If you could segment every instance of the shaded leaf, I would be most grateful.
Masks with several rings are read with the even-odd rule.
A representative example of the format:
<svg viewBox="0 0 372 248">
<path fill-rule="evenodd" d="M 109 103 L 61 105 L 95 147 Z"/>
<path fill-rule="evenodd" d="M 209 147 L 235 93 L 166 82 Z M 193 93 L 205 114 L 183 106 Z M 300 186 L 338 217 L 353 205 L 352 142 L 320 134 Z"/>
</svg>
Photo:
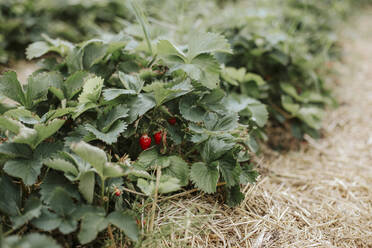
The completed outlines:
<svg viewBox="0 0 372 248">
<path fill-rule="evenodd" d="M 190 178 L 197 187 L 198 188 L 207 193 L 215 193 L 216 191 L 217 184 L 219 177 L 219 172 L 217 168 L 216 164 L 212 163 L 211 165 L 207 165 L 207 164 L 201 162 L 197 162 L 192 165 L 191 169 Z"/>
</svg>

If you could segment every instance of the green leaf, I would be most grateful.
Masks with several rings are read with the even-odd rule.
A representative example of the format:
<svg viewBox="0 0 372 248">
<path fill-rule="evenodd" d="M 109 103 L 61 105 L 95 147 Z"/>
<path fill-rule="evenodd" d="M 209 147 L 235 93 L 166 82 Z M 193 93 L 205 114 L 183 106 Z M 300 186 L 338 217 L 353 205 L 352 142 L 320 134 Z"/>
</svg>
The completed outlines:
<svg viewBox="0 0 372 248">
<path fill-rule="evenodd" d="M 53 87 L 51 87 L 50 86 L 49 91 L 61 101 L 66 98 L 65 97 L 65 96 L 62 90 L 62 89 L 57 88 Z"/>
<path fill-rule="evenodd" d="M 170 42 L 167 40 L 160 40 L 157 45 L 157 52 L 160 57 L 166 61 L 170 63 L 174 63 L 176 64 L 181 63 L 185 63 L 186 61 L 186 57 L 184 53 Z"/>
<path fill-rule="evenodd" d="M 106 153 L 102 150 L 83 141 L 80 141 L 82 142 L 72 144 L 71 146 L 71 150 L 73 151 L 83 159 L 93 166 L 96 170 L 98 174 L 102 177 L 105 164 L 107 163 L 107 158 Z"/>
<path fill-rule="evenodd" d="M 143 115 L 148 111 L 156 106 L 156 103 L 153 97 L 149 94 L 140 94 L 136 96 L 135 96 L 128 101 L 127 105 L 130 111 L 129 112 L 128 124 L 130 124 L 134 122 L 139 117 Z"/>
<path fill-rule="evenodd" d="M 227 114 L 224 116 L 220 116 L 215 113 L 211 112 L 207 112 L 204 117 L 203 120 L 207 130 L 214 131 L 230 131 L 234 129 L 238 126 L 238 121 L 239 117 L 237 113 L 233 113 Z"/>
<path fill-rule="evenodd" d="M 37 218 L 33 219 L 31 223 L 36 227 L 44 231 L 51 231 L 57 228 L 61 225 L 62 219 L 56 214 L 51 212 L 45 207 L 46 208 L 42 208 L 41 215 Z"/>
<path fill-rule="evenodd" d="M 206 105 L 214 105 L 219 103 L 222 101 L 226 94 L 224 90 L 220 89 L 212 89 L 209 94 L 204 95 L 200 102 L 201 104 Z"/>
<path fill-rule="evenodd" d="M 41 160 L 39 161 L 51 158 L 55 153 L 60 152 L 63 148 L 63 144 L 64 143 L 56 141 L 58 142 L 50 143 L 43 143 L 38 146 L 34 151 L 34 159 Z"/>
<path fill-rule="evenodd" d="M 253 81 L 259 86 L 265 85 L 266 83 L 260 75 L 252 73 L 247 73 L 244 77 L 244 82 L 248 82 Z M 243 94 L 247 94 L 248 92 L 243 91 L 244 88 L 242 88 Z"/>
<path fill-rule="evenodd" d="M 246 165 L 241 168 L 242 170 L 240 176 L 240 183 L 242 184 L 255 183 L 259 174 L 258 173 L 257 171 L 253 170 L 253 165 Z"/>
<path fill-rule="evenodd" d="M 318 130 L 321 128 L 322 120 L 324 115 L 324 111 L 320 108 L 315 106 L 309 106 L 311 105 L 307 106 L 301 107 L 297 114 L 298 118 L 299 118 L 312 128 Z"/>
<path fill-rule="evenodd" d="M 98 121 L 98 128 L 104 132 L 107 132 L 116 121 L 120 119 L 124 118 L 128 116 L 129 109 L 127 108 L 125 104 L 121 104 L 112 108 L 108 113 L 103 115 Z"/>
<path fill-rule="evenodd" d="M 136 165 L 138 165 L 144 168 L 150 168 L 155 162 L 159 157 L 159 155 L 156 149 L 147 149 L 140 154 L 136 162 Z"/>
<path fill-rule="evenodd" d="M 9 247 L 16 248 L 20 247 L 21 248 L 63 248 L 53 239 L 43 234 L 36 233 L 32 233 L 26 235 L 22 237 L 14 236 L 8 236 L 5 240 L 5 244 Z"/>
<path fill-rule="evenodd" d="M 226 183 L 227 187 L 232 187 L 236 185 L 239 185 L 240 181 L 241 168 L 239 164 L 236 162 L 234 158 L 230 156 L 227 156 L 220 160 L 219 161 L 219 165 L 220 171 Z"/>
<path fill-rule="evenodd" d="M 147 171 L 134 165 L 132 166 L 127 167 L 124 173 L 125 176 L 133 176 L 142 178 L 151 179 L 152 179 L 152 177 Z M 121 167 L 126 166 L 122 164 Z"/>
<path fill-rule="evenodd" d="M 194 32 L 191 36 L 189 40 L 187 57 L 189 61 L 190 61 L 197 56 L 201 54 L 220 52 L 228 53 L 232 53 L 232 51 L 229 44 L 227 40 L 224 36 L 214 33 L 208 33 Z"/>
<path fill-rule="evenodd" d="M 133 90 L 119 89 L 115 89 L 113 88 L 111 89 L 107 89 L 103 90 L 103 96 L 106 101 L 110 101 L 115 99 L 119 97 L 119 96 L 126 95 L 134 95 L 137 93 Z"/>
<path fill-rule="evenodd" d="M 244 195 L 240 190 L 240 186 L 239 185 L 235 185 L 235 186 L 227 188 L 228 187 L 225 187 L 226 191 L 226 199 L 227 203 L 230 207 L 234 207 L 238 205 L 243 201 L 245 196 Z"/>
<path fill-rule="evenodd" d="M 220 35 L 212 33 L 201 33 L 197 32 L 192 35 L 191 39 L 188 45 L 188 51 L 186 55 L 183 54 L 180 49 L 178 49 L 168 41 L 162 40 L 158 43 L 157 48 L 158 54 L 171 68 L 170 72 L 181 70 L 185 72 L 189 77 L 200 82 L 204 86 L 211 89 L 216 88 L 219 86 L 220 65 L 219 64 L 212 54 L 216 52 L 231 52 L 230 46 L 225 38 Z"/>
<path fill-rule="evenodd" d="M 83 61 L 82 63 L 83 57 L 83 50 L 82 48 L 74 47 L 71 51 L 66 58 L 66 63 L 68 68 L 68 72 L 70 73 L 74 73 L 74 72 L 83 70 Z"/>
<path fill-rule="evenodd" d="M 15 102 L 11 102 L 6 100 L 5 97 L 0 94 L 0 114 L 2 114 L 9 110 L 17 108 L 19 104 Z"/>
<path fill-rule="evenodd" d="M 291 97 L 284 95 L 282 95 L 281 98 L 281 102 L 284 109 L 294 115 L 296 115 L 300 108 L 300 105 L 295 103 L 294 102 Z"/>
<path fill-rule="evenodd" d="M 0 77 L 0 94 L 19 103 L 23 105 L 25 105 L 26 101 L 24 92 L 20 83 L 17 79 L 17 73 L 13 71 L 8 71 L 10 72 L 6 72 L 1 76 Z"/>
<path fill-rule="evenodd" d="M 108 46 L 102 42 L 101 42 L 95 41 L 97 42 L 91 42 L 83 47 L 83 49 L 84 53 L 82 63 L 83 61 L 83 67 L 88 70 L 90 68 L 94 65 L 102 61 L 106 54 L 107 54 L 107 50 Z"/>
<path fill-rule="evenodd" d="M 121 177 L 125 175 L 125 171 L 118 165 L 114 163 L 106 163 L 103 172 L 103 174 L 105 178 L 110 178 Z"/>
<path fill-rule="evenodd" d="M 196 104 L 197 100 L 198 100 L 198 96 L 194 95 L 187 95 L 183 97 L 182 97 L 179 104 L 180 113 L 181 113 L 183 118 L 190 121 L 195 122 L 199 122 L 203 121 L 203 118 L 205 114 L 205 110 Z"/>
<path fill-rule="evenodd" d="M 255 122 L 256 122 L 259 127 L 264 127 L 267 122 L 269 114 L 265 105 L 257 101 L 257 103 L 251 103 L 247 105 L 247 109 L 250 111 L 251 115 L 251 119 Z"/>
<path fill-rule="evenodd" d="M 218 159 L 224 154 L 230 150 L 234 147 L 234 143 L 227 142 L 222 139 L 216 138 L 217 137 L 213 137 L 204 142 L 201 151 L 201 155 L 203 159 L 206 163 L 209 163 L 214 161 Z"/>
<path fill-rule="evenodd" d="M 37 137 L 34 142 L 32 146 L 33 148 L 37 147 L 40 143 L 54 134 L 64 125 L 65 121 L 66 120 L 60 119 L 55 119 L 53 120 L 47 124 L 36 124 L 34 127 L 34 128 L 37 132 Z"/>
<path fill-rule="evenodd" d="M 182 64 L 172 68 L 171 71 L 183 70 L 191 79 L 198 81 L 204 86 L 210 89 L 214 89 L 219 87 L 220 66 L 216 59 L 212 55 L 206 54 L 201 54 L 193 59 L 190 64 Z"/>
<path fill-rule="evenodd" d="M 16 134 L 17 134 L 21 131 L 19 130 L 24 127 L 20 122 L 13 120 L 7 117 L 1 116 L 0 117 L 0 129 L 4 131 L 8 130 Z"/>
<path fill-rule="evenodd" d="M 52 110 L 43 115 L 41 119 L 42 122 L 46 121 L 50 121 L 55 119 L 61 117 L 74 113 L 76 109 L 73 107 L 70 107 L 66 108 L 59 108 L 55 110 Z"/>
<path fill-rule="evenodd" d="M 70 173 L 76 176 L 78 173 L 78 171 L 75 166 L 71 163 L 67 161 L 62 159 L 54 158 L 55 159 L 51 159 L 44 161 L 44 164 L 49 167 L 56 170 L 62 171 L 66 173 Z"/>
<path fill-rule="evenodd" d="M 115 211 L 111 213 L 110 213 L 107 218 L 109 222 L 117 227 L 122 231 L 131 239 L 134 241 L 138 241 L 138 236 L 139 234 L 137 225 L 135 220 L 134 217 L 129 214 L 125 212 L 119 211 Z"/>
<path fill-rule="evenodd" d="M 13 229 L 16 229 L 20 227 L 34 218 L 39 217 L 41 213 L 41 209 L 42 207 L 40 199 L 39 199 L 35 197 L 32 197 L 28 198 L 25 204 L 25 207 L 23 215 L 11 217 L 11 220 L 13 224 Z"/>
<path fill-rule="evenodd" d="M 268 112 L 266 106 L 259 101 L 253 98 L 248 97 L 243 95 L 237 95 L 233 94 L 235 95 L 230 95 L 227 99 L 227 106 L 228 110 L 232 111 L 237 112 L 242 116 L 247 116 L 251 117 L 251 120 L 255 122 L 259 127 L 263 127 L 266 123 L 268 119 Z"/>
<path fill-rule="evenodd" d="M 38 225 L 43 228 L 49 228 L 53 226 L 58 223 L 58 228 L 61 233 L 66 234 L 73 232 L 77 229 L 77 221 L 74 217 L 74 211 L 76 211 L 76 206 L 72 199 L 70 195 L 64 188 L 60 187 L 56 187 L 52 192 L 49 204 L 49 207 L 56 215 L 47 214 L 43 216 L 39 220 L 35 220 L 34 225 Z M 49 221 L 45 220 L 45 216 L 56 219 L 53 221 Z M 56 220 L 60 218 L 60 221 Z"/>
<path fill-rule="evenodd" d="M 76 71 L 68 77 L 64 83 L 64 87 L 65 95 L 67 96 L 68 100 L 71 100 L 83 87 L 85 80 L 85 79 L 89 74 L 88 72 L 82 71 Z"/>
<path fill-rule="evenodd" d="M 94 196 L 95 178 L 94 172 L 90 171 L 83 174 L 79 179 L 79 190 L 83 196 L 89 204 L 92 204 Z"/>
<path fill-rule="evenodd" d="M 144 91 L 148 92 L 152 92 L 154 96 L 156 102 L 156 106 L 159 106 L 166 101 L 167 98 L 174 93 L 174 91 L 170 89 L 168 89 L 164 87 L 164 83 L 160 81 L 156 81 L 151 84 L 146 86 L 144 89 Z"/>
<path fill-rule="evenodd" d="M 78 237 L 81 244 L 86 244 L 94 240 L 97 236 L 97 234 L 105 229 L 109 223 L 107 219 L 106 220 L 105 212 L 103 211 L 99 213 L 89 213 L 83 216 L 81 224 L 80 231 L 78 234 Z"/>
<path fill-rule="evenodd" d="M 164 194 L 170 193 L 181 189 L 180 180 L 177 178 L 167 175 L 162 175 L 160 179 L 158 190 L 159 193 Z M 153 195 L 155 191 L 156 183 L 154 180 L 144 180 L 143 178 L 139 178 L 137 181 L 137 185 L 141 190 L 144 193 L 149 196 Z"/>
<path fill-rule="evenodd" d="M 176 85 L 175 86 L 173 82 L 167 83 L 160 81 L 156 81 L 144 87 L 143 90 L 146 92 L 151 92 L 154 96 L 157 106 L 161 106 L 164 103 L 171 100 L 186 94 L 190 92 L 192 89 L 191 83 L 187 80 L 184 81 Z"/>
<path fill-rule="evenodd" d="M 162 175 L 160 181 L 158 190 L 160 194 L 165 194 L 180 190 L 181 188 L 180 180 L 177 178 L 167 175 Z"/>
<path fill-rule="evenodd" d="M 32 156 L 32 151 L 29 146 L 25 145 L 26 144 L 10 143 L 1 143 L 0 146 L 0 159 L 10 159 L 19 157 L 26 158 L 30 159 Z"/>
<path fill-rule="evenodd" d="M 222 75 L 221 75 L 223 79 L 232 85 L 237 86 L 243 81 L 246 74 L 246 69 L 243 67 L 239 68 L 239 69 L 232 67 L 225 67 L 222 72 Z"/>
<path fill-rule="evenodd" d="M 82 93 L 80 94 L 78 99 L 80 104 L 81 103 L 96 103 L 98 100 L 100 96 L 103 85 L 103 81 L 105 81 L 100 77 L 94 76 L 85 80 Z"/>
<path fill-rule="evenodd" d="M 125 88 L 129 91 L 131 92 L 133 91 L 138 94 L 140 93 L 144 84 L 144 81 L 137 75 L 129 75 L 119 71 L 119 78 L 124 87 Z"/>
<path fill-rule="evenodd" d="M 250 134 L 245 137 L 246 138 L 244 142 L 249 148 L 252 152 L 256 153 L 258 152 L 260 147 L 256 140 L 256 138 L 251 134 Z"/>
<path fill-rule="evenodd" d="M 88 131 L 95 136 L 94 137 L 110 145 L 116 142 L 121 133 L 122 133 L 126 130 L 127 126 L 128 125 L 124 122 L 119 120 L 115 122 L 107 132 L 102 132 L 100 131 L 90 124 L 87 124 L 83 127 Z"/>
<path fill-rule="evenodd" d="M 80 200 L 80 195 L 73 184 L 65 178 L 62 174 L 58 173 L 55 171 L 49 171 L 47 175 L 42 182 L 39 193 L 40 193 L 41 197 L 41 199 L 44 203 L 49 204 L 56 188 L 63 188 L 69 195 L 75 199 Z"/>
<path fill-rule="evenodd" d="M 30 111 L 23 108 L 15 108 L 17 109 L 13 109 L 9 110 L 3 114 L 3 116 L 20 121 L 27 124 L 35 124 L 39 123 L 40 119 L 37 115 L 34 114 Z"/>
<path fill-rule="evenodd" d="M 68 234 L 73 232 L 76 231 L 77 227 L 77 221 L 73 219 L 69 218 L 64 218 L 61 223 L 59 227 L 59 231 L 63 234 Z"/>
<path fill-rule="evenodd" d="M 4 171 L 9 175 L 22 179 L 24 184 L 27 185 L 32 185 L 36 182 L 41 170 L 42 164 L 40 161 L 34 160 L 16 159 L 18 160 L 10 160 L 5 163 L 4 167 Z"/>
<path fill-rule="evenodd" d="M 50 208 L 57 214 L 61 216 L 67 216 L 72 214 L 76 207 L 74 202 L 70 195 L 66 192 L 64 188 L 60 187 L 56 187 L 53 191 L 49 204 Z"/>
<path fill-rule="evenodd" d="M 30 146 L 33 150 L 35 147 L 35 141 L 37 140 L 38 136 L 38 134 L 36 130 L 29 128 L 26 127 L 22 125 L 22 127 L 20 127 L 19 131 L 16 136 L 15 135 L 12 139 L 13 142 L 17 143 L 26 144 Z"/>
<path fill-rule="evenodd" d="M 281 99 L 283 108 L 289 112 L 294 116 L 298 117 L 300 119 L 312 128 L 316 129 L 320 129 L 321 127 L 321 121 L 324 115 L 324 111 L 318 107 L 314 105 L 305 105 L 301 106 L 300 104 L 294 103 L 293 99 L 289 96 L 282 95 Z"/>
<path fill-rule="evenodd" d="M 29 45 L 26 50 L 26 56 L 28 60 L 30 60 L 34 58 L 37 58 L 49 52 L 50 47 L 46 42 L 42 41 L 38 41 Z"/>
<path fill-rule="evenodd" d="M 79 104 L 72 115 L 73 120 L 74 120 L 78 117 L 85 112 L 89 110 L 97 107 L 98 105 L 95 103 L 89 102 L 87 103 Z"/>
<path fill-rule="evenodd" d="M 28 79 L 27 88 L 25 95 L 26 99 L 26 107 L 29 109 L 33 107 L 36 104 L 47 99 L 47 95 L 49 88 L 53 87 L 58 89 L 62 89 L 63 80 L 63 76 L 58 72 L 53 71 L 51 72 L 47 72 L 39 73 L 35 75 L 31 75 Z"/>
<path fill-rule="evenodd" d="M 150 181 L 152 183 L 150 183 L 146 180 L 142 178 L 139 178 L 137 181 L 137 187 L 139 187 L 143 193 L 147 195 L 147 196 L 151 196 L 153 193 L 155 189 L 155 183 Z"/>
<path fill-rule="evenodd" d="M 288 83 L 281 83 L 280 86 L 281 89 L 290 96 L 297 100 L 298 101 L 302 102 L 306 102 L 306 100 L 299 95 L 298 95 L 296 90 L 294 86 Z"/>
<path fill-rule="evenodd" d="M 162 170 L 163 175 L 168 175 L 173 177 L 179 179 L 179 184 L 182 186 L 186 186 L 189 182 L 189 166 L 181 157 L 177 156 L 171 156 L 169 157 L 170 165 Z"/>
<path fill-rule="evenodd" d="M 9 177 L 5 176 L 6 175 L 1 175 L 0 180 L 0 211 L 5 214 L 9 216 L 16 216 L 20 214 L 21 195 L 20 186 L 13 183 L 12 182 Z"/>
<path fill-rule="evenodd" d="M 216 191 L 217 184 L 219 177 L 219 172 L 217 167 L 215 163 L 213 163 L 210 165 L 201 162 L 197 162 L 192 165 L 191 170 L 190 177 L 192 181 L 198 188 L 207 193 L 215 193 Z"/>
</svg>

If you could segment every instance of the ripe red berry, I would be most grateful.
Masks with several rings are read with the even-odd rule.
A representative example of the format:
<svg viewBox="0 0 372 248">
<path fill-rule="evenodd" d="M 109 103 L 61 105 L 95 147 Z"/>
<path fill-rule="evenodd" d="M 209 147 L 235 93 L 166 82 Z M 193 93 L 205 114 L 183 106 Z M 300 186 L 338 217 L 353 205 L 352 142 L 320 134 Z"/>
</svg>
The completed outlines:
<svg viewBox="0 0 372 248">
<path fill-rule="evenodd" d="M 162 141 L 163 135 L 161 131 L 158 132 L 154 134 L 155 142 L 156 144 L 160 144 Z"/>
<path fill-rule="evenodd" d="M 177 121 L 178 120 L 174 117 L 173 117 L 169 119 L 168 118 L 168 123 L 172 125 L 175 125 Z"/>
<path fill-rule="evenodd" d="M 151 145 L 151 139 L 147 134 L 143 134 L 140 138 L 139 142 L 142 149 L 143 150 L 144 150 L 148 149 Z"/>
<path fill-rule="evenodd" d="M 115 190 L 115 195 L 118 196 L 122 195 L 121 194 L 121 191 L 118 189 Z"/>
</svg>

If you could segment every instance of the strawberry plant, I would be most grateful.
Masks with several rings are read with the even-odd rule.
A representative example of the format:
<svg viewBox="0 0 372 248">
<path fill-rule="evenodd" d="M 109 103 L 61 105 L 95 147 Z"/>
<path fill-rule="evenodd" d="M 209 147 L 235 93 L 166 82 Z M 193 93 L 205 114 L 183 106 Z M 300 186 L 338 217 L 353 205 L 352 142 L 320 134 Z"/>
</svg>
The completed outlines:
<svg viewBox="0 0 372 248">
<path fill-rule="evenodd" d="M 257 174 L 253 169 L 250 160 L 250 153 L 257 152 L 257 137 L 252 127 L 263 126 L 267 118 L 264 106 L 258 100 L 246 101 L 229 94 L 220 87 L 220 65 L 215 58 L 215 52 L 231 53 L 229 45 L 223 36 L 212 33 L 197 33 L 185 49 L 167 40 L 159 40 L 154 48 L 157 57 L 151 57 L 148 51 L 139 49 L 140 42 L 132 37 L 121 33 L 109 40 L 96 39 L 77 44 L 48 38 L 32 44 L 27 50 L 28 57 L 33 58 L 54 53 L 41 61 L 42 67 L 29 77 L 27 84 L 21 86 L 15 72 L 10 71 L 3 74 L 0 79 L 0 91 L 3 96 L 12 100 L 12 104 L 3 104 L 0 120 L 0 128 L 6 140 L 0 146 L 3 165 L 1 182 L 8 193 L 2 195 L 1 212 L 5 214 L 5 232 L 12 232 L 27 224 L 39 230 L 48 231 L 56 230 L 64 235 L 77 233 L 76 242 L 83 244 L 93 241 L 99 233 L 106 229 L 111 232 L 111 225 L 134 241 L 138 241 L 138 230 L 127 203 L 133 196 L 121 190 L 123 186 L 150 196 L 156 191 L 161 194 L 168 194 L 191 184 L 207 193 L 215 193 L 219 182 L 223 182 L 227 203 L 234 206 L 241 201 L 240 185 L 255 181 Z M 244 112 L 244 122 L 239 122 L 239 114 Z M 11 192 L 17 192 L 11 197 L 12 201 L 6 200 Z M 154 134 L 154 144 L 149 134 Z"/>
</svg>

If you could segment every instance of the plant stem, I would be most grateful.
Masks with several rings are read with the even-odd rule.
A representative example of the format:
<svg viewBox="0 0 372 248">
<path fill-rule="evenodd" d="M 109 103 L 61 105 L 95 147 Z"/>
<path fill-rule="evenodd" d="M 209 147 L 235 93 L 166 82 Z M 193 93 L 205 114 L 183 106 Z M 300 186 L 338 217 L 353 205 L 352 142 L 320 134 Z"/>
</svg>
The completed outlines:
<svg viewBox="0 0 372 248">
<path fill-rule="evenodd" d="M 184 156 L 186 158 L 195 151 L 197 150 L 198 146 L 200 143 L 196 144 L 195 143 L 194 147 L 189 150 Z"/>
<path fill-rule="evenodd" d="M 147 45 L 149 49 L 150 55 L 153 56 L 152 46 L 150 40 L 150 36 L 148 31 L 147 28 L 145 16 L 142 10 L 138 4 L 135 1 L 131 0 L 129 2 L 132 8 L 137 20 L 139 23 L 141 27 L 144 34 Z"/>
<path fill-rule="evenodd" d="M 104 206 L 104 202 L 106 201 L 104 201 L 105 193 L 105 179 L 101 177 L 101 202 L 102 206 Z"/>
</svg>

